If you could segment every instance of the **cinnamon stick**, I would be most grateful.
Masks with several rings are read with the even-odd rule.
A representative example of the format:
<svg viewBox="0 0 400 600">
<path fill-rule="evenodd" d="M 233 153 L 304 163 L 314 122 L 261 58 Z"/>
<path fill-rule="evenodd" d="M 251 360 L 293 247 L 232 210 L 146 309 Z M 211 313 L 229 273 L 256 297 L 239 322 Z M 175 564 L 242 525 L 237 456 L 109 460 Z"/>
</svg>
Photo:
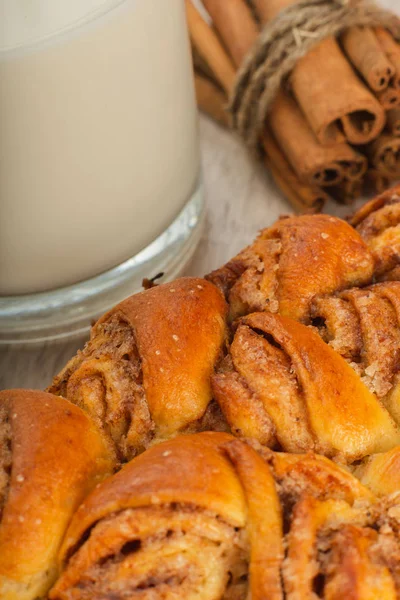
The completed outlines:
<svg viewBox="0 0 400 600">
<path fill-rule="evenodd" d="M 315 187 L 310 187 L 299 181 L 282 153 L 271 140 L 265 144 L 266 155 L 265 160 L 270 169 L 276 183 L 292 204 L 295 209 L 301 212 L 316 212 L 320 211 L 328 197 L 323 191 Z M 197 48 L 194 43 L 195 48 L 194 55 L 194 60 L 201 73 L 197 72 L 195 76 L 196 84 L 196 93 L 199 105 L 205 112 L 222 123 L 225 117 L 222 115 L 225 102 L 225 95 L 219 87 L 219 82 L 210 66 L 211 60 L 206 51 L 207 49 L 204 45 L 204 58 L 197 54 Z M 195 27 L 199 24 L 191 20 L 188 27 Z M 198 39 L 198 35 L 191 32 L 192 41 Z M 255 35 L 258 35 L 255 28 Z M 241 52 L 245 52 L 242 47 Z M 226 51 L 221 47 L 223 52 Z"/>
<path fill-rule="evenodd" d="M 388 111 L 387 114 L 387 123 L 386 128 L 390 134 L 396 136 L 400 136 L 400 108 L 396 108 Z"/>
<path fill-rule="evenodd" d="M 377 97 L 382 106 L 386 110 L 390 110 L 396 108 L 400 106 L 400 88 L 395 88 L 391 83 L 386 89 L 379 93 L 377 93 Z"/>
<path fill-rule="evenodd" d="M 268 139 L 264 136 L 265 163 L 271 172 L 276 184 L 298 212 L 314 213 L 320 211 L 328 198 L 328 197 L 320 188 L 307 186 L 298 179 L 288 163 L 285 157 L 272 138 L 272 133 L 268 133 Z M 226 98 L 219 88 L 213 82 L 202 75 L 195 73 L 195 85 L 197 100 L 199 108 L 223 126 L 228 126 L 228 116 L 224 108 L 226 102 Z"/>
<path fill-rule="evenodd" d="M 198 107 L 204 112 L 213 118 L 217 122 L 224 127 L 229 127 L 229 117 L 224 108 L 227 101 L 226 97 L 222 91 L 209 79 L 195 72 L 195 89 Z"/>
<path fill-rule="evenodd" d="M 307 76 L 311 71 L 310 66 L 300 69 L 300 75 L 293 72 L 292 79 L 293 90 L 302 110 L 287 92 L 280 92 L 268 116 L 270 131 L 261 139 L 265 150 L 265 161 L 278 185 L 298 210 L 317 211 L 329 196 L 321 190 L 320 185 L 330 185 L 326 189 L 341 202 L 348 202 L 360 194 L 367 165 L 367 158 L 342 141 L 332 146 L 324 147 L 319 140 L 345 140 L 344 133 L 350 139 L 349 131 L 353 128 L 357 133 L 351 140 L 363 143 L 381 131 L 385 120 L 384 110 L 378 101 L 358 79 L 334 39 L 330 39 L 313 49 L 321 54 L 310 62 L 318 67 L 316 76 L 311 75 L 308 81 L 309 91 L 305 90 Z M 188 18 L 192 40 L 200 58 L 197 63 L 207 63 L 196 74 L 196 91 L 199 105 L 219 122 L 226 124 L 226 118 L 222 105 L 233 84 L 234 73 L 257 38 L 259 29 L 245 0 L 202 0 L 213 22 L 215 32 L 198 13 Z M 382 167 L 394 169 L 397 163 L 394 135 L 383 149 L 384 135 L 379 142 L 369 144 L 366 148 L 367 153 L 376 164 L 368 177 L 376 179 L 376 185 L 381 185 L 384 178 Z M 294 0 L 252 0 L 262 22 L 271 18 L 271 13 L 281 10 L 284 5 L 293 4 Z M 314 134 L 323 116 L 327 116 L 330 110 L 329 101 L 333 99 L 333 111 L 325 122 L 325 134 L 316 138 Z M 378 53 L 380 65 L 390 62 L 379 41 Z M 322 97 L 328 88 L 327 103 L 323 107 L 312 99 Z M 395 77 L 391 68 L 391 81 L 383 92 L 392 93 Z M 345 105 L 349 109 L 333 119 L 334 110 Z M 333 79 L 327 85 L 326 72 L 333 72 Z M 378 35 L 370 30 L 376 47 Z M 320 66 L 324 56 L 330 60 Z M 314 122 L 311 114 L 313 110 L 317 112 Z M 359 111 L 357 103 L 365 101 Z M 387 80 L 377 82 L 384 87 Z M 369 75 L 364 65 L 365 76 Z M 335 89 L 341 93 L 332 93 Z M 308 104 L 307 112 L 304 102 Z"/>
<path fill-rule="evenodd" d="M 220 91 L 224 92 L 223 86 L 219 83 L 214 73 L 210 67 L 207 61 L 204 57 L 200 55 L 195 45 L 192 42 L 191 46 L 192 56 L 193 65 L 195 70 L 205 77 L 211 80 L 220 90 Z"/>
<path fill-rule="evenodd" d="M 386 54 L 381 46 L 374 30 L 368 27 L 359 27 L 355 26 L 350 28 L 342 34 L 341 39 L 342 45 L 347 55 L 354 66 L 359 72 L 372 90 L 379 92 L 386 89 L 395 73 L 395 68 L 390 62 Z"/>
<path fill-rule="evenodd" d="M 284 193 L 291 203 L 294 208 L 299 212 L 313 213 L 321 211 L 329 196 L 322 190 L 316 186 L 307 186 L 299 180 L 287 161 L 285 156 L 277 144 L 273 137 L 272 132 L 267 131 L 262 140 L 263 145 L 265 152 L 265 162 L 273 177 L 277 185 Z"/>
<path fill-rule="evenodd" d="M 247 53 L 255 42 L 259 34 L 259 29 L 245 0 L 230 0 L 226 2 L 219 0 L 203 0 L 204 5 L 211 17 L 214 25 L 218 31 L 221 38 L 236 67 L 239 68 Z"/>
<path fill-rule="evenodd" d="M 395 73 L 392 79 L 392 85 L 396 88 L 400 88 L 400 45 L 396 42 L 391 34 L 387 30 L 382 27 L 375 29 L 375 33 L 383 51 L 384 51 L 388 59 L 393 66 L 395 71 Z"/>
<path fill-rule="evenodd" d="M 284 150 L 288 160 L 300 179 L 311 184 L 323 186 L 339 183 L 348 174 L 353 178 L 360 178 L 365 171 L 367 166 L 366 159 L 345 143 L 338 144 L 334 146 L 322 146 L 315 137 L 305 118 L 293 99 L 286 93 L 281 90 L 273 104 L 268 122 L 280 147 Z"/>
<path fill-rule="evenodd" d="M 385 121 L 385 116 L 383 108 L 378 101 L 361 82 L 356 76 L 340 50 L 337 42 L 332 37 L 325 40 L 299 61 L 291 76 L 291 84 L 295 95 L 301 107 L 319 140 L 323 143 L 329 143 L 333 137 L 331 133 L 333 127 L 342 129 L 346 138 L 351 144 L 364 144 L 376 138 L 383 129 Z M 337 89 L 337 93 L 331 92 Z"/>
<path fill-rule="evenodd" d="M 385 133 L 371 143 L 366 147 L 366 151 L 372 165 L 375 168 L 384 175 L 392 179 L 396 179 L 400 177 L 400 138 L 389 135 Z"/>
<path fill-rule="evenodd" d="M 268 122 L 280 147 L 285 149 L 286 156 L 299 179 L 312 185 L 324 186 L 340 182 L 347 173 L 350 177 L 361 176 L 367 166 L 365 158 L 344 143 L 327 148 L 319 143 L 295 102 L 288 94 L 281 91 L 271 108 Z M 241 64 L 246 54 L 257 38 L 259 32 L 250 10 L 244 0 L 231 0 L 225 3 L 218 0 L 204 0 L 204 4 L 227 50 L 237 66 Z"/>
<path fill-rule="evenodd" d="M 331 197 L 338 203 L 347 205 L 352 203 L 362 194 L 364 182 L 363 179 L 354 180 L 344 179 L 341 183 L 335 186 L 328 187 L 326 190 Z"/>
<path fill-rule="evenodd" d="M 371 167 L 366 174 L 365 181 L 366 185 L 370 190 L 376 194 L 380 194 L 384 192 L 390 185 L 391 181 L 389 177 L 379 170 Z"/>
<path fill-rule="evenodd" d="M 295 97 L 319 141 L 324 144 L 333 144 L 343 140 L 343 134 L 351 144 L 364 144 L 376 138 L 383 129 L 385 121 L 384 109 L 370 91 L 358 78 L 334 38 L 328 38 L 320 43 L 305 56 L 299 60 L 290 77 L 290 81 Z M 265 23 L 276 16 L 284 7 L 295 3 L 296 0 L 252 0 L 261 22 Z"/>
<path fill-rule="evenodd" d="M 236 67 L 240 66 L 245 56 L 256 40 L 259 34 L 259 27 L 252 17 L 251 12 L 244 0 L 203 0 L 203 3 L 211 18 Z"/>
<path fill-rule="evenodd" d="M 232 63 L 218 38 L 202 17 L 190 0 L 186 0 L 186 11 L 189 30 L 192 42 L 201 56 L 208 62 L 209 66 L 228 95 L 234 84 L 235 78 L 235 69 Z"/>
<path fill-rule="evenodd" d="M 283 193 L 297 213 L 308 214 L 314 214 L 322 211 L 325 201 L 318 196 L 314 202 L 314 206 L 308 206 L 308 204 L 304 204 L 302 199 L 298 193 L 297 188 L 289 184 L 285 176 L 284 176 L 278 171 L 273 163 L 266 156 L 265 161 L 265 165 L 271 174 L 276 185 Z"/>
<path fill-rule="evenodd" d="M 368 168 L 368 161 L 364 155 L 354 149 L 353 147 L 346 144 L 340 162 L 340 164 L 344 172 L 345 179 L 352 181 L 358 181 L 363 178 Z M 349 158 L 346 161 L 345 154 L 347 152 Z"/>
</svg>

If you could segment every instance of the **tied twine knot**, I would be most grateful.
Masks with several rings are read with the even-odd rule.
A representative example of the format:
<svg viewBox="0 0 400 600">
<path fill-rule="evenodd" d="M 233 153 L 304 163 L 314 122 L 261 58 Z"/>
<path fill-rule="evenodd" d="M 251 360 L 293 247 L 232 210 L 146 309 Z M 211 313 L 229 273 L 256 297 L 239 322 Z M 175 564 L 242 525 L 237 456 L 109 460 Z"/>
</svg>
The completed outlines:
<svg viewBox="0 0 400 600">
<path fill-rule="evenodd" d="M 253 151 L 258 149 L 258 141 L 263 130 L 269 110 L 280 88 L 288 79 L 297 62 L 319 43 L 325 39 L 338 36 L 347 29 L 354 26 L 384 27 L 400 42 L 400 19 L 391 12 L 368 0 L 299 0 L 301 1 L 284 9 L 273 19 L 263 27 L 255 44 L 248 54 L 238 72 L 228 107 L 232 120 L 232 128 L 238 132 Z"/>
</svg>

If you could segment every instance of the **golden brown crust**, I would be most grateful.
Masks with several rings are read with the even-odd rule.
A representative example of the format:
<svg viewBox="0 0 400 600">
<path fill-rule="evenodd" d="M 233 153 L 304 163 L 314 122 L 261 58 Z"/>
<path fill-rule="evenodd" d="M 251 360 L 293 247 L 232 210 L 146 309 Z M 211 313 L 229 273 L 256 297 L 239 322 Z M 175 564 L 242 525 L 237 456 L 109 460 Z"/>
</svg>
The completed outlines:
<svg viewBox="0 0 400 600">
<path fill-rule="evenodd" d="M 298 492 L 288 524 L 289 532 L 286 537 L 287 552 L 283 567 L 283 577 L 287 600 L 303 600 L 310 598 L 367 600 L 371 598 L 395 600 L 400 592 L 398 568 L 396 562 L 400 548 L 399 527 L 399 497 L 379 502 L 358 483 L 351 483 L 351 474 L 343 475 L 325 459 L 310 456 L 307 462 L 318 462 L 321 470 L 319 480 L 328 482 L 331 475 L 338 486 L 333 485 L 329 494 L 326 489 L 319 494 L 313 485 L 311 496 L 308 491 Z M 287 458 L 296 471 L 308 476 L 313 483 L 314 477 L 311 470 L 304 469 L 302 457 L 297 457 L 294 461 L 290 455 L 278 459 L 285 464 Z M 287 487 L 286 475 L 281 471 L 281 487 Z M 343 491 L 347 497 L 343 500 Z"/>
<path fill-rule="evenodd" d="M 373 493 L 363 485 L 349 471 L 323 456 L 312 453 L 302 454 L 289 454 L 260 449 L 261 453 L 272 469 L 274 477 L 279 485 L 280 495 L 288 502 L 292 503 L 305 493 L 321 500 L 332 498 L 345 501 L 351 505 L 357 500 L 362 499 L 373 501 L 375 492 Z"/>
<path fill-rule="evenodd" d="M 88 539 L 71 558 L 67 569 L 51 593 L 50 598 L 60 600 L 91 600 L 101 598 L 147 600 L 185 598 L 200 600 L 210 600 L 224 597 L 228 600 L 244 599 L 247 586 L 247 560 L 248 554 L 245 532 L 237 530 L 212 514 L 185 506 L 155 506 L 143 508 L 128 509 L 108 517 L 95 524 Z"/>
<path fill-rule="evenodd" d="M 356 288 L 340 293 L 337 297 L 313 299 L 312 314 L 320 335 L 333 349 L 345 358 L 369 389 L 381 399 L 397 423 L 400 423 L 400 400 L 399 371 L 400 349 L 400 282 L 385 282 L 361 289 Z"/>
<path fill-rule="evenodd" d="M 274 480 L 271 471 L 261 457 L 257 456 L 251 448 L 237 440 L 226 443 L 226 451 L 235 468 L 243 487 L 248 508 L 248 524 L 249 540 L 251 551 L 251 559 L 249 567 L 250 585 L 249 593 L 253 599 L 261 599 L 267 597 L 271 600 L 280 600 L 283 594 L 280 573 L 284 556 L 282 512 Z"/>
<path fill-rule="evenodd" d="M 328 294 L 356 285 L 361 285 L 370 282 L 374 268 L 374 262 L 372 256 L 363 240 L 347 223 L 336 218 L 325 215 L 304 216 L 284 218 L 271 227 L 262 231 L 254 243 L 221 268 L 205 277 L 220 287 L 229 303 L 231 319 L 256 311 L 268 311 L 281 314 L 308 323 L 310 302 L 315 295 Z"/>
<path fill-rule="evenodd" d="M 310 454 L 301 456 L 277 454 L 261 449 L 259 456 L 250 446 L 226 434 L 204 433 L 191 436 L 182 436 L 153 448 L 135 459 L 91 494 L 77 514 L 67 534 L 62 553 L 66 568 L 50 594 L 51 600 L 85 600 L 110 597 L 120 600 L 129 596 L 144 600 L 171 600 L 177 598 L 243 600 L 251 596 L 252 600 L 305 600 L 311 598 L 353 598 L 359 600 L 370 600 L 369 589 L 375 590 L 372 597 L 393 600 L 400 591 L 396 560 L 400 547 L 400 498 L 393 497 L 380 502 L 349 473 L 323 457 Z M 176 470 L 178 464 L 184 480 L 182 485 Z M 200 492 L 199 477 L 205 485 Z"/>
<path fill-rule="evenodd" d="M 290 531 L 287 538 L 288 552 L 284 567 L 285 590 L 289 600 L 312 598 L 312 597 L 328 599 L 350 598 L 354 600 L 366 600 L 370 598 L 383 598 L 387 600 L 396 600 L 395 580 L 388 567 L 388 563 L 379 551 L 379 547 L 385 534 L 379 527 L 379 519 L 373 517 L 374 510 L 366 506 L 362 508 L 351 507 L 345 502 L 334 500 L 320 501 L 305 495 L 294 507 Z"/>
<path fill-rule="evenodd" d="M 81 410 L 65 400 L 43 392 L 24 390 L 0 391 L 0 406 L 3 413 L 3 423 L 8 422 L 8 450 L 11 456 L 11 465 L 8 455 L 0 452 L 0 459 L 6 463 L 1 466 L 9 473 L 8 492 L 3 498 L 3 509 L 0 513 L 0 597 L 9 600 L 29 600 L 43 597 L 56 576 L 56 556 L 69 521 L 81 501 L 92 488 L 114 470 L 114 465 L 106 446 L 88 417 Z"/>
<path fill-rule="evenodd" d="M 400 282 L 378 284 L 369 288 L 349 290 L 340 294 L 341 315 L 333 306 L 328 306 L 330 300 L 321 299 L 314 304 L 314 314 L 323 318 L 328 317 L 325 321 L 325 326 L 331 346 L 355 365 L 357 371 L 364 380 L 371 391 L 382 397 L 386 395 L 392 387 L 394 375 L 396 374 L 400 348 L 399 310 L 400 306 Z M 351 333 L 357 343 L 348 343 Z M 322 307 L 322 311 L 318 313 L 318 305 Z M 346 343 L 346 339 L 348 347 L 343 353 Z"/>
<path fill-rule="evenodd" d="M 340 531 L 334 536 L 330 558 L 331 562 L 327 571 L 327 582 L 325 588 L 326 600 L 341 600 L 345 598 L 351 600 L 360 600 L 368 598 L 379 598 L 383 600 L 396 600 L 397 596 L 395 584 L 388 567 L 379 560 L 374 561 L 372 557 L 373 549 L 379 542 L 379 535 L 372 529 L 349 524 L 342 527 Z"/>
<path fill-rule="evenodd" d="M 129 459 L 152 443 L 173 436 L 182 431 L 201 429 L 201 421 L 211 400 L 210 377 L 226 336 L 225 324 L 226 304 L 217 288 L 205 280 L 196 278 L 182 278 L 170 284 L 164 284 L 128 298 L 101 318 L 92 329 L 91 339 L 83 351 L 78 353 L 55 379 L 48 391 L 62 395 L 86 410 L 109 437 L 123 459 Z"/>
<path fill-rule="evenodd" d="M 230 427 L 231 432 L 237 436 L 256 440 L 262 444 L 271 447 L 275 447 L 277 443 L 276 436 L 276 429 L 272 420 L 266 411 L 262 401 L 255 391 L 248 386 L 245 378 L 236 371 L 230 354 L 222 362 L 212 379 L 214 394 L 218 399 L 221 411 Z"/>
<path fill-rule="evenodd" d="M 324 215 L 285 218 L 263 232 L 251 246 L 206 279 L 184 278 L 130 297 L 101 318 L 93 328 L 90 342 L 55 379 L 50 390 L 83 408 L 87 414 L 62 399 L 43 394 L 36 411 L 34 393 L 18 390 L 0 398 L 0 597 L 32 600 L 32 594 L 42 596 L 55 574 L 54 554 L 76 505 L 118 456 L 125 461 L 164 439 L 130 463 L 86 497 L 73 518 L 62 545 L 59 566 L 65 570 L 49 596 L 53 600 L 125 599 L 150 600 L 245 600 L 305 600 L 311 598 L 329 600 L 394 600 L 400 596 L 400 283 L 396 280 L 400 266 L 400 187 L 365 206 L 352 220 L 353 228 L 338 219 Z M 219 289 L 225 294 L 234 321 L 229 341 L 226 328 L 227 306 Z M 210 428 L 221 431 L 174 437 Z M 22 526 L 27 530 L 27 543 L 20 544 Z M 221 432 L 229 430 L 249 443 Z M 30 433 L 32 414 L 38 427 Z M 49 448 L 58 449 L 49 460 Z"/>
<path fill-rule="evenodd" d="M 400 447 L 398 446 L 384 453 L 374 454 L 366 458 L 355 468 L 354 473 L 360 480 L 362 484 L 366 486 L 377 496 L 381 496 L 390 495 L 396 492 L 400 491 Z"/>
<path fill-rule="evenodd" d="M 122 565 L 118 577 L 124 581 L 125 588 L 140 598 L 151 598 L 145 592 L 150 587 L 155 598 L 179 597 L 175 586 L 179 586 L 185 598 L 219 598 L 230 588 L 238 569 L 247 574 L 246 560 L 239 557 L 245 552 L 248 558 L 246 535 L 247 513 L 245 495 L 234 468 L 225 453 L 224 446 L 233 440 L 232 436 L 221 433 L 203 433 L 195 435 L 179 437 L 154 447 L 135 459 L 91 494 L 77 512 L 65 539 L 60 557 L 67 563 L 67 569 L 49 596 L 54 599 L 94 597 L 84 595 L 85 587 L 93 588 L 89 574 L 99 565 L 103 565 L 104 577 L 98 572 L 98 580 L 108 587 L 110 563 L 102 560 L 103 553 Z M 124 528 L 118 526 L 99 532 L 99 527 L 105 527 L 111 518 L 118 523 L 123 519 Z M 139 547 L 132 546 L 124 555 L 120 548 L 133 539 L 140 539 Z M 140 564 L 147 569 L 140 585 L 136 586 Z M 232 549 L 242 548 L 239 554 L 232 556 Z M 231 595 L 227 592 L 226 598 L 237 598 L 245 596 Z M 216 546 L 222 550 L 222 554 L 209 548 Z M 116 598 L 125 597 L 114 588 Z M 171 557 L 178 553 L 177 561 L 172 564 Z M 127 531 L 131 538 L 121 538 Z M 246 576 L 240 587 L 246 585 Z M 186 584 L 190 588 L 185 595 Z M 255 461 L 258 456 L 252 451 Z"/>
<path fill-rule="evenodd" d="M 262 403 L 265 413 L 265 420 L 269 418 L 273 425 L 276 439 L 281 447 L 290 452 L 302 452 L 313 450 L 330 457 L 335 456 L 347 462 L 359 459 L 379 448 L 387 450 L 400 442 L 400 432 L 389 415 L 346 362 L 314 333 L 312 329 L 287 318 L 267 313 L 255 313 L 240 320 L 236 333 L 230 348 L 231 370 L 216 374 L 213 379 L 214 394 L 232 429 L 239 429 L 229 409 L 232 396 L 237 395 L 236 403 L 239 407 L 243 391 L 246 399 L 241 416 L 240 428 L 242 436 L 251 437 L 254 433 L 252 408 L 248 398 L 248 389 L 258 400 L 256 411 Z"/>
<path fill-rule="evenodd" d="M 90 495 L 79 509 L 63 544 L 62 555 L 67 555 L 70 549 L 92 525 L 107 514 L 129 508 L 165 504 L 173 502 L 195 504 L 218 513 L 228 522 L 235 526 L 243 526 L 245 521 L 245 503 L 243 493 L 236 479 L 234 470 L 219 452 L 214 450 L 232 439 L 228 433 L 202 433 L 194 435 L 183 436 L 153 447 L 126 465 L 116 474 Z"/>
<path fill-rule="evenodd" d="M 354 520 L 354 512 L 347 503 L 330 499 L 323 502 L 306 495 L 300 499 L 294 507 L 289 532 L 287 538 L 288 549 L 284 569 L 285 590 L 287 598 L 291 600 L 311 598 L 315 587 L 315 579 L 322 571 L 320 562 L 318 538 L 321 529 L 328 526 L 329 518 L 338 519 L 339 523 Z M 331 541 L 329 538 L 327 545 L 329 550 Z"/>
<path fill-rule="evenodd" d="M 396 186 L 374 199 L 368 202 L 348 220 L 367 244 L 375 259 L 376 263 L 375 277 L 381 277 L 390 270 L 394 269 L 400 261 L 400 187 Z"/>
<path fill-rule="evenodd" d="M 393 202 L 393 203 L 397 203 L 398 199 L 396 197 L 400 190 L 400 186 L 394 186 L 381 194 L 371 200 L 367 202 L 358 210 L 354 214 L 349 217 L 348 221 L 352 227 L 356 228 L 364 222 L 367 217 L 368 217 L 377 210 L 383 207 L 385 204 Z"/>
</svg>

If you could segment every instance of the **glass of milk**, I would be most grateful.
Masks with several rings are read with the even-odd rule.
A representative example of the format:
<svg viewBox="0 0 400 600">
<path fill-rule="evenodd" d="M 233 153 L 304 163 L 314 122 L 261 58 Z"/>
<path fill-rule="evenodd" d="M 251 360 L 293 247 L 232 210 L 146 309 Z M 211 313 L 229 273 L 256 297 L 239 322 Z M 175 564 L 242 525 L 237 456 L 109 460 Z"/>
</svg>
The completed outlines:
<svg viewBox="0 0 400 600">
<path fill-rule="evenodd" d="M 203 217 L 196 110 L 183 0 L 0 0 L 0 338 L 3 342 L 52 339 L 84 332 L 95 317 L 140 287 L 142 279 L 163 272 L 168 279 L 177 275 L 191 256 L 200 236 Z"/>
</svg>

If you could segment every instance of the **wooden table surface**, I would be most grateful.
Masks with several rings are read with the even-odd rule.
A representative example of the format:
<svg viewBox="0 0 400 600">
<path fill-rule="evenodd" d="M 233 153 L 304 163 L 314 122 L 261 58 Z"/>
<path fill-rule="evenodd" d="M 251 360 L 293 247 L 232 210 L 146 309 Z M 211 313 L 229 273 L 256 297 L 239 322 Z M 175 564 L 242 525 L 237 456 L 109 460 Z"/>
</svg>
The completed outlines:
<svg viewBox="0 0 400 600">
<path fill-rule="evenodd" d="M 253 162 L 240 141 L 232 134 L 224 130 L 204 116 L 200 116 L 200 129 L 207 209 L 207 222 L 203 237 L 192 261 L 185 271 L 187 275 L 202 275 L 222 264 L 252 240 L 258 230 L 269 225 L 282 214 L 290 212 L 291 208 L 281 196 L 265 169 Z M 60 342 L 31 347 L 4 347 L 0 349 L 0 389 L 15 387 L 43 388 L 86 340 L 82 339 L 67 343 Z M 332 203 L 325 209 L 333 214 L 344 215 L 349 212 L 349 207 L 339 207 Z"/>
</svg>

